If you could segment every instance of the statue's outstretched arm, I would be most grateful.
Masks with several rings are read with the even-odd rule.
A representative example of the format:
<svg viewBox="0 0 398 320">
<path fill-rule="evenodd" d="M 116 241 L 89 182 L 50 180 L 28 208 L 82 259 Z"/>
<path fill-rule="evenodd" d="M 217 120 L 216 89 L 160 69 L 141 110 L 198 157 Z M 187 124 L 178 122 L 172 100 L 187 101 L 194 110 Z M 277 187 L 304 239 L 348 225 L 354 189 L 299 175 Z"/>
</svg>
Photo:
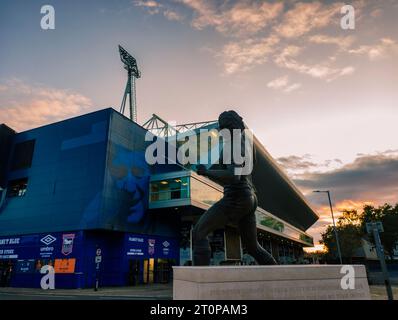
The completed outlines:
<svg viewBox="0 0 398 320">
<path fill-rule="evenodd" d="M 240 175 L 235 175 L 235 170 L 236 166 L 232 164 L 228 165 L 224 165 L 222 169 L 206 169 L 206 167 L 200 164 L 197 168 L 197 173 L 200 175 L 206 176 L 210 178 L 214 178 L 214 179 L 226 184 L 230 184 L 232 183 L 239 182 L 240 178 Z"/>
</svg>

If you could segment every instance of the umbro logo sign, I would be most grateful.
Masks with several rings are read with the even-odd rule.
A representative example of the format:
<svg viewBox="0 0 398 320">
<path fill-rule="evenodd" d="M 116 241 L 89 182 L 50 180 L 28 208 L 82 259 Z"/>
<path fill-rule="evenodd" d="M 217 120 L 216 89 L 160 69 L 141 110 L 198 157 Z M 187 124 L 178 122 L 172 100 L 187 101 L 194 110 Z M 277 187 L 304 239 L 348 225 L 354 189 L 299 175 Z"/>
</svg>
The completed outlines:
<svg viewBox="0 0 398 320">
<path fill-rule="evenodd" d="M 40 241 L 46 245 L 48 245 L 54 242 L 55 240 L 56 242 L 56 238 L 51 235 L 47 235 L 40 240 Z"/>
</svg>

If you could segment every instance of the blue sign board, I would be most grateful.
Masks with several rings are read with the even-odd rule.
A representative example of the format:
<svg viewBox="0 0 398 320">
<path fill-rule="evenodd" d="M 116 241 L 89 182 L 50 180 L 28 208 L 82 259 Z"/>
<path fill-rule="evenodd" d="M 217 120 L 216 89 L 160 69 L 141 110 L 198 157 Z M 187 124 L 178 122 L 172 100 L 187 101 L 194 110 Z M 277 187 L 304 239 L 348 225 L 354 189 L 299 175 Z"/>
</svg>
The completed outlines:
<svg viewBox="0 0 398 320">
<path fill-rule="evenodd" d="M 66 258 L 70 256 L 74 256 L 79 255 L 80 247 L 78 244 L 81 240 L 81 232 L 66 232 L 62 233 L 54 233 L 31 235 L 4 237 L 0 237 L 0 259 L 7 260 L 41 258 L 45 259 L 56 258 Z"/>
<path fill-rule="evenodd" d="M 148 235 L 126 234 L 125 237 L 125 251 L 127 256 L 133 258 L 149 258 L 178 259 L 179 253 L 179 242 L 177 239 L 166 237 Z"/>
</svg>

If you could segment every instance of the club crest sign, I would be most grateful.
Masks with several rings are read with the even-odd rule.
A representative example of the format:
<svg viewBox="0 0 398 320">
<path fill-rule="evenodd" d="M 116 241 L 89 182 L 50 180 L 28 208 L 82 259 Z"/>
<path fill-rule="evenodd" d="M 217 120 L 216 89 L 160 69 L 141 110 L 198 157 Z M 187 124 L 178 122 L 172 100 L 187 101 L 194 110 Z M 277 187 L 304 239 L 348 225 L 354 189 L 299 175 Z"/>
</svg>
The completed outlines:
<svg viewBox="0 0 398 320">
<path fill-rule="evenodd" d="M 75 236 L 75 234 L 63 234 L 62 237 L 62 251 L 61 249 L 62 254 L 66 256 L 72 253 L 73 248 L 73 244 Z"/>
<path fill-rule="evenodd" d="M 148 239 L 148 253 L 149 255 L 153 255 L 155 252 L 155 239 Z"/>
</svg>

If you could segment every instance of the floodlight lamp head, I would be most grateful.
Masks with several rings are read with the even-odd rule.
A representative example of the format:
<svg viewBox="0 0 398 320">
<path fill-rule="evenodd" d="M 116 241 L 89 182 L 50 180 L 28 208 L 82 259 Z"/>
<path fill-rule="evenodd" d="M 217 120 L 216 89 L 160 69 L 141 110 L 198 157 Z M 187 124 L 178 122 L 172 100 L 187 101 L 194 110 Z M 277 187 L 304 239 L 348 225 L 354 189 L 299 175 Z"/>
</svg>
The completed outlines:
<svg viewBox="0 0 398 320">
<path fill-rule="evenodd" d="M 141 74 L 139 70 L 138 69 L 137 63 L 135 58 L 128 53 L 124 48 L 119 45 L 119 51 L 121 60 L 125 66 L 125 68 L 129 71 L 131 71 L 133 76 L 136 78 L 140 78 L 141 76 Z"/>
</svg>

